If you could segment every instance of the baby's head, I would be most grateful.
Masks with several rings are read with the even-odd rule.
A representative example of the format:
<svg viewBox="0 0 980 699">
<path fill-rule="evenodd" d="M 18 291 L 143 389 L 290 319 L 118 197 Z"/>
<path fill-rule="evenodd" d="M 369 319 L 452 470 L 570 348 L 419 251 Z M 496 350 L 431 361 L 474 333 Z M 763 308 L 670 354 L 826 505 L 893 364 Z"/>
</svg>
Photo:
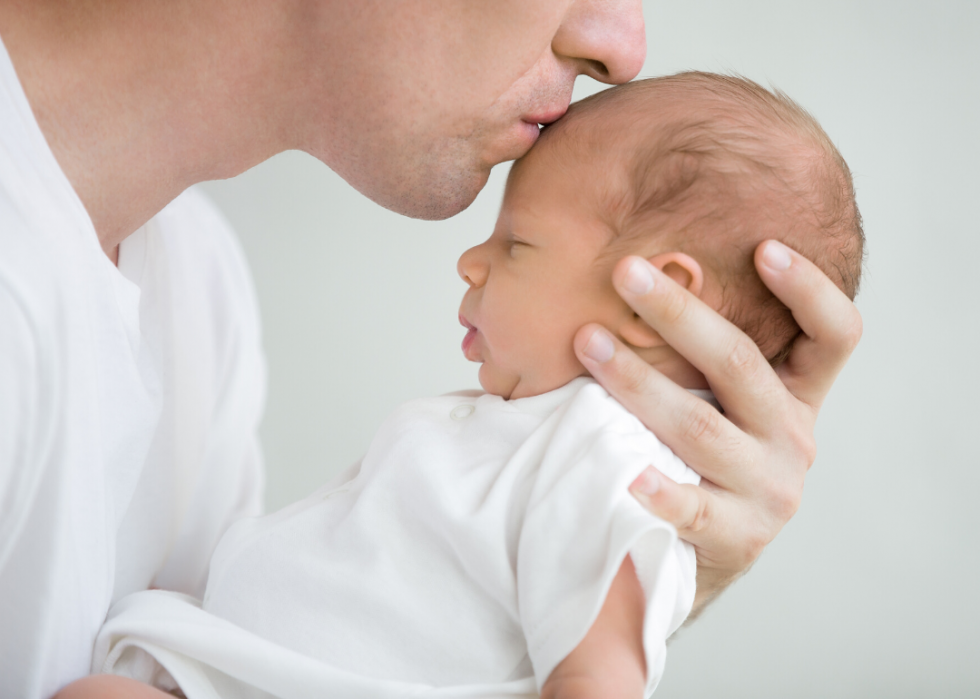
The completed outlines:
<svg viewBox="0 0 980 699">
<path fill-rule="evenodd" d="M 533 149 L 512 167 L 496 227 L 488 241 L 465 252 L 458 262 L 459 274 L 470 285 L 460 308 L 460 322 L 469 329 L 462 347 L 468 359 L 482 363 L 479 375 L 484 390 L 510 399 L 553 391 L 586 371 L 574 355 L 571 342 L 577 330 L 588 322 L 600 323 L 666 375 L 690 388 L 704 387 L 703 378 L 659 337 L 612 289 L 611 268 L 625 255 L 642 255 L 743 330 L 775 366 L 784 360 L 800 330 L 789 310 L 770 293 L 756 273 L 753 261 L 754 249 L 765 239 L 779 239 L 815 263 L 853 300 L 862 266 L 864 238 L 848 167 L 819 125 L 791 100 L 744 79 L 700 73 L 687 73 L 614 87 L 573 105 L 564 118 L 545 129 Z"/>
</svg>

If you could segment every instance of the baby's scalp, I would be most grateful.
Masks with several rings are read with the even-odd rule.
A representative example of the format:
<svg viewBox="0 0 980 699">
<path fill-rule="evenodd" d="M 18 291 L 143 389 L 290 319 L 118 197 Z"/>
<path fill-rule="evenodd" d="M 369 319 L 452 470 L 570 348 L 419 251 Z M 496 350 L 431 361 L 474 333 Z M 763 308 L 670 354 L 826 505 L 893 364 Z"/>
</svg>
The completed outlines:
<svg viewBox="0 0 980 699">
<path fill-rule="evenodd" d="M 773 365 L 783 361 L 800 329 L 789 310 L 764 286 L 754 269 L 753 254 L 759 243 L 770 238 L 782 241 L 818 265 L 852 300 L 858 289 L 864 252 L 864 236 L 849 169 L 836 148 L 814 118 L 781 92 L 772 92 L 745 78 L 698 72 L 689 72 L 665 77 L 641 80 L 612 88 L 574 104 L 562 119 L 545 129 L 534 150 L 557 166 L 582 158 L 596 169 L 593 181 L 583 184 L 613 236 L 605 255 L 618 258 L 628 254 L 650 255 L 673 249 L 694 257 L 723 290 L 720 312 L 753 338 Z"/>
</svg>

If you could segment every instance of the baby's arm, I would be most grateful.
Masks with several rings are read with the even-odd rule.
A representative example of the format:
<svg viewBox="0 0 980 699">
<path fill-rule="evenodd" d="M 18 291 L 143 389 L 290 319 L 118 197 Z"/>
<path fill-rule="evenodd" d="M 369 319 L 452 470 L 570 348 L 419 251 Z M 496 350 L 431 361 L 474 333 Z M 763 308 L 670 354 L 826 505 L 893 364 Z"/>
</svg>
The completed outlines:
<svg viewBox="0 0 980 699">
<path fill-rule="evenodd" d="M 558 664 L 543 686 L 541 694 L 542 699 L 579 699 L 643 697 L 646 683 L 645 657 L 642 639 L 645 599 L 631 559 L 627 556 L 614 579 L 598 616 L 580 644 Z"/>
</svg>

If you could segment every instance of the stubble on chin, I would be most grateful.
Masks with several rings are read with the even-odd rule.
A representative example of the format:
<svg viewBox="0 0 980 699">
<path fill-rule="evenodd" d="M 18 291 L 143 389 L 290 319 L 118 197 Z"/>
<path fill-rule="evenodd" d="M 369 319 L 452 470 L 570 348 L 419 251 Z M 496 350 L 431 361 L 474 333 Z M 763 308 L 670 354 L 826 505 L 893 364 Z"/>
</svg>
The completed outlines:
<svg viewBox="0 0 980 699">
<path fill-rule="evenodd" d="M 440 153 L 407 153 L 400 163 L 387 163 L 382 170 L 385 174 L 381 179 L 371 178 L 364 188 L 354 185 L 361 192 L 385 208 L 408 217 L 425 220 L 443 220 L 458 214 L 470 206 L 488 181 L 490 168 L 468 151 L 465 141 L 461 141 L 445 149 Z"/>
</svg>

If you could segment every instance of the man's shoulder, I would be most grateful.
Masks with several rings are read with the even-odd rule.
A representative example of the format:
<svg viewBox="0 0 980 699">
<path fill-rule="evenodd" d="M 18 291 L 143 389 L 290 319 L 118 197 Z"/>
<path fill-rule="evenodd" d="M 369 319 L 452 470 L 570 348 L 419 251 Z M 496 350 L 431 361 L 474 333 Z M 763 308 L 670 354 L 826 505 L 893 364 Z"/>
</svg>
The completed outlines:
<svg viewBox="0 0 980 699">
<path fill-rule="evenodd" d="M 76 300 L 72 293 L 73 272 L 68 265 L 71 255 L 70 251 L 58 251 L 46 231 L 40 230 L 27 209 L 8 192 L 0 186 L 0 329 L 0 393 L 4 393 L 0 413 L 7 423 L 24 425 L 36 417 L 39 391 L 47 391 L 49 399 L 61 375 L 57 368 L 64 363 L 68 346 L 66 321 Z"/>
<path fill-rule="evenodd" d="M 249 323 L 257 319 L 257 302 L 252 278 L 243 249 L 232 227 L 218 207 L 199 189 L 192 187 L 179 196 L 153 218 L 159 234 L 159 243 L 165 251 L 170 274 L 179 294 L 193 300 L 196 305 L 202 303 L 220 315 L 248 319 Z"/>
<path fill-rule="evenodd" d="M 26 215 L 24 210 L 8 192 L 0 187 L 0 296 L 3 302 L 4 324 L 8 329 L 12 313 L 29 321 L 26 327 L 34 327 L 58 316 L 57 309 L 64 304 L 64 287 L 70 283 L 70 274 L 63 268 L 69 253 L 57 250 L 48 236 L 37 230 L 37 225 Z"/>
<path fill-rule="evenodd" d="M 185 255 L 203 265 L 244 266 L 244 257 L 241 247 L 232 227 L 218 207 L 198 188 L 191 187 L 171 202 L 154 217 L 154 221 L 160 228 L 173 252 Z"/>
<path fill-rule="evenodd" d="M 237 376 L 250 385 L 262 385 L 264 362 L 261 346 L 261 324 L 256 293 L 244 253 L 232 228 L 219 209 L 200 191 L 191 187 L 154 217 L 145 232 L 146 248 L 145 260 L 150 278 L 144 286 L 144 293 L 161 300 L 168 308 L 170 334 L 169 339 L 183 356 L 194 356 L 199 377 L 195 381 L 215 380 L 222 384 Z"/>
</svg>

